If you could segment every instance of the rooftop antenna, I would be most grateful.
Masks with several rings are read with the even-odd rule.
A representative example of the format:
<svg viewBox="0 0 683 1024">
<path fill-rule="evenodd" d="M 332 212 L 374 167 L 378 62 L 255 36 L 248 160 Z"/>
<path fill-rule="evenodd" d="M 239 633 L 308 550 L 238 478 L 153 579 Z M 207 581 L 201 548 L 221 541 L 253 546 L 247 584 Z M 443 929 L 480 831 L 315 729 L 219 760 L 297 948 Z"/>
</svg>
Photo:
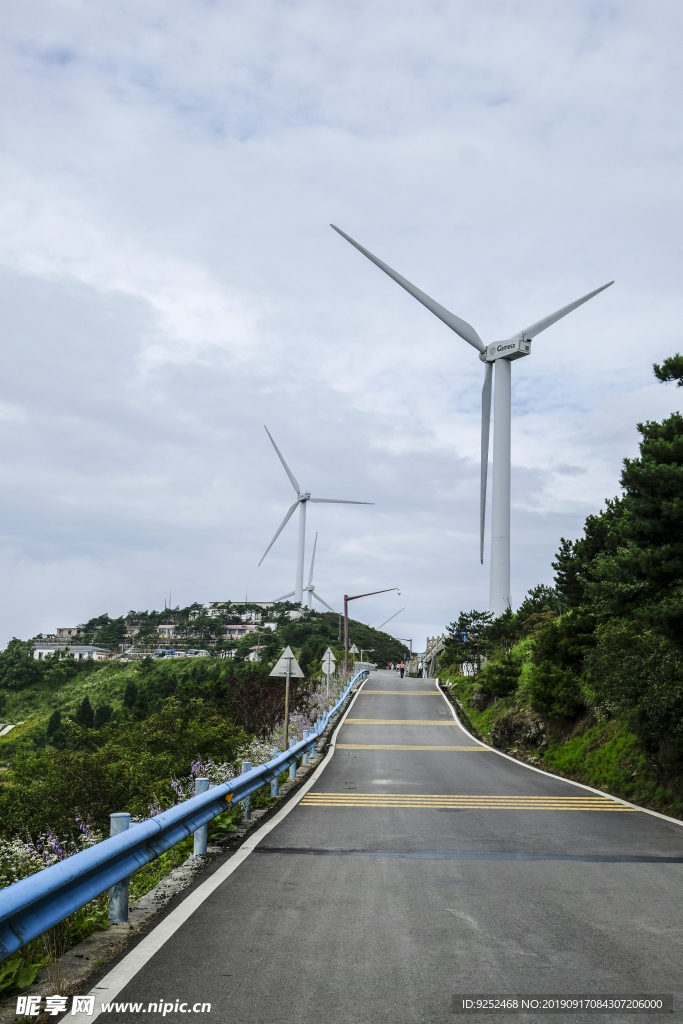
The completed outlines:
<svg viewBox="0 0 683 1024">
<path fill-rule="evenodd" d="M 493 370 L 495 362 L 496 381 L 494 404 L 494 424 L 490 588 L 489 609 L 496 615 L 502 614 L 511 603 L 510 588 L 510 487 L 511 465 L 511 361 L 530 355 L 531 339 L 615 282 L 611 281 L 510 336 L 506 340 L 486 345 L 472 326 L 442 306 L 367 250 L 333 223 L 331 227 L 456 333 L 478 351 L 485 371 L 482 393 L 480 493 L 480 560 L 483 565 L 485 515 Z"/>
</svg>

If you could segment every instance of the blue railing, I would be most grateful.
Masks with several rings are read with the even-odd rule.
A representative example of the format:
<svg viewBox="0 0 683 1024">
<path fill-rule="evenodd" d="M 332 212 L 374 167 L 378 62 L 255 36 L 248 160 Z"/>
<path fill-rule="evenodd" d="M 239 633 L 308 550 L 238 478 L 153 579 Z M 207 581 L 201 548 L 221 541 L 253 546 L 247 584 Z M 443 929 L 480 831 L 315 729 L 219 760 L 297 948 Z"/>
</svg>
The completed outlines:
<svg viewBox="0 0 683 1024">
<path fill-rule="evenodd" d="M 354 676 L 336 703 L 316 724 L 317 730 L 282 754 L 234 779 L 219 785 L 94 846 L 15 883 L 0 892 L 0 961 L 7 957 L 84 905 L 193 833 L 232 805 L 243 800 L 272 780 L 314 747 L 330 721 L 338 714 L 355 684 L 368 677 L 367 669 Z"/>
</svg>

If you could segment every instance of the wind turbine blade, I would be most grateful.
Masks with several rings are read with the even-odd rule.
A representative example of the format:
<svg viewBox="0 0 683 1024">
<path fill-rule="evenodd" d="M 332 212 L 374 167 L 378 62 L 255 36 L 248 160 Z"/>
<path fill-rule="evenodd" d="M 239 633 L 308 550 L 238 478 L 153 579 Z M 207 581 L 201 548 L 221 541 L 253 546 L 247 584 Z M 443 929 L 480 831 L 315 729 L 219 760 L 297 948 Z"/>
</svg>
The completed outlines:
<svg viewBox="0 0 683 1024">
<path fill-rule="evenodd" d="M 611 281 L 606 284 L 540 320 L 507 340 L 512 341 L 518 341 L 533 338 L 544 330 L 558 321 L 572 311 L 612 285 L 615 281 Z"/>
<path fill-rule="evenodd" d="M 287 474 L 298 496 L 301 492 L 298 482 L 292 473 L 267 428 L 264 424 L 264 427 Z"/>
<path fill-rule="evenodd" d="M 405 610 L 405 605 L 404 608 L 400 609 L 399 611 L 395 613 L 386 620 L 379 626 L 376 628 L 380 631 L 383 627 L 385 625 L 399 614 L 404 610 Z"/>
<path fill-rule="evenodd" d="M 275 599 L 275 603 L 278 603 L 283 601 L 289 598 L 290 597 L 294 596 L 295 592 L 291 592 L 279 598 Z"/>
<path fill-rule="evenodd" d="M 481 446 L 480 489 L 480 560 L 483 565 L 485 518 L 488 462 L 491 408 L 492 379 L 493 375 L 493 362 L 488 362 L 485 367 L 485 378 L 482 390 Z"/>
<path fill-rule="evenodd" d="M 374 505 L 375 503 L 356 501 L 351 501 L 340 499 L 333 499 L 313 498 L 314 497 L 307 499 L 312 502 L 323 503 L 348 503 L 355 504 Z"/>
<path fill-rule="evenodd" d="M 298 500 L 291 506 L 282 522 L 258 564 L 260 566 L 269 551 L 298 506 L 300 501 Z"/>
<path fill-rule="evenodd" d="M 308 582 L 308 586 L 310 587 L 312 583 L 313 577 L 314 565 L 318 534 L 316 532 L 313 549 Z"/>
<path fill-rule="evenodd" d="M 480 352 L 484 352 L 486 347 L 474 328 L 468 323 L 452 313 L 376 257 L 338 227 L 332 224 L 330 226 L 428 309 L 457 334 Z"/>
<path fill-rule="evenodd" d="M 337 614 L 337 612 L 318 595 L 313 590 L 313 597 L 334 613 Z"/>
</svg>

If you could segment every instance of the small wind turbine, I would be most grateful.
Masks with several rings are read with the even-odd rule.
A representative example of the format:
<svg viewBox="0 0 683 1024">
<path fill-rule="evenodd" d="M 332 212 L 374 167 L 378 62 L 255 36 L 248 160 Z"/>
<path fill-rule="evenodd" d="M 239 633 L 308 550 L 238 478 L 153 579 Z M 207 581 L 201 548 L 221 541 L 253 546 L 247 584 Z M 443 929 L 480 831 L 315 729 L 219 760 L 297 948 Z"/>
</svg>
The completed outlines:
<svg viewBox="0 0 683 1024">
<path fill-rule="evenodd" d="M 316 531 L 307 586 L 303 589 L 306 596 L 305 602 L 307 607 L 311 608 L 313 597 L 321 603 L 331 611 L 336 613 L 334 609 L 317 594 L 315 592 L 315 588 L 312 582 L 318 535 Z M 277 599 L 276 603 L 283 601 L 290 597 L 294 596 L 295 592 L 291 592 Z"/>
<path fill-rule="evenodd" d="M 291 506 L 258 564 L 260 566 L 272 546 L 297 508 L 299 506 L 299 523 L 297 560 L 295 590 L 292 594 L 295 598 L 295 603 L 303 604 L 303 589 L 306 507 L 307 502 L 321 503 L 374 504 L 367 502 L 352 501 L 341 499 L 329 499 L 312 497 L 310 492 L 302 492 L 300 486 L 290 470 L 267 428 L 264 427 L 292 485 L 297 493 L 297 500 Z"/>
<path fill-rule="evenodd" d="M 484 533 L 492 386 L 494 361 L 496 365 L 496 381 L 494 407 L 494 426 L 490 590 L 489 610 L 499 616 L 510 604 L 510 487 L 511 465 L 511 362 L 530 354 L 532 338 L 611 285 L 611 281 L 547 316 L 503 341 L 485 345 L 474 328 L 442 306 L 372 254 L 338 227 L 330 226 L 448 326 L 453 331 L 479 351 L 479 359 L 486 364 L 482 396 L 480 495 L 480 558 L 483 565 Z"/>
</svg>

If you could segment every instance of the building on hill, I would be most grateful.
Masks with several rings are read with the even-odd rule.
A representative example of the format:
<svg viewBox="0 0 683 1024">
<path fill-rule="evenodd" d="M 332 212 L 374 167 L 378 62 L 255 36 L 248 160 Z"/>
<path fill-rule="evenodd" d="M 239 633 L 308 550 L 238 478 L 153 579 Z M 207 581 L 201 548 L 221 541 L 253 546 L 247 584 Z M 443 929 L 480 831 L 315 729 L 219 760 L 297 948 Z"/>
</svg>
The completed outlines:
<svg viewBox="0 0 683 1024">
<path fill-rule="evenodd" d="M 251 624 L 241 624 L 237 625 L 226 625 L 224 628 L 224 636 L 228 638 L 240 637 L 250 633 L 258 632 L 259 626 Z"/>
<path fill-rule="evenodd" d="M 34 646 L 34 660 L 43 660 L 47 654 L 52 654 L 59 650 L 67 650 L 77 660 L 105 660 L 112 656 L 112 652 L 105 648 L 92 645 L 79 645 L 60 643 L 51 643 L 44 641 L 37 641 Z"/>
<path fill-rule="evenodd" d="M 262 613 L 254 609 L 267 609 L 273 607 L 275 602 L 248 601 L 242 602 L 220 601 L 214 601 L 208 603 L 206 614 L 210 617 L 217 617 L 225 613 L 232 614 L 239 617 L 243 622 L 260 622 L 262 618 Z M 249 610 L 240 613 L 237 608 L 242 608 L 246 606 Z"/>
<path fill-rule="evenodd" d="M 70 639 L 70 638 L 78 636 L 81 631 L 76 627 L 59 627 L 56 631 L 56 636 L 58 640 Z"/>
</svg>

